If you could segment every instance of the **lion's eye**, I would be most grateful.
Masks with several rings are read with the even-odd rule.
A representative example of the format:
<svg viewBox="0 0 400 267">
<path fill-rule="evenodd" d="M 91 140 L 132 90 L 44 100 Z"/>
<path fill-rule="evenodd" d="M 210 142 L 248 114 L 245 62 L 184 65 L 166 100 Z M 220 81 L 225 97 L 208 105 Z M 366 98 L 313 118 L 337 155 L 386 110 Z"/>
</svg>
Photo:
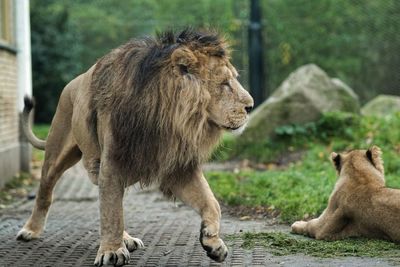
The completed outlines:
<svg viewBox="0 0 400 267">
<path fill-rule="evenodd" d="M 229 81 L 226 81 L 221 84 L 223 86 L 221 87 L 226 87 L 230 89 L 231 87 Z"/>
<path fill-rule="evenodd" d="M 180 64 L 179 65 L 179 69 L 182 75 L 185 75 L 189 73 L 188 67 L 186 65 Z"/>
</svg>

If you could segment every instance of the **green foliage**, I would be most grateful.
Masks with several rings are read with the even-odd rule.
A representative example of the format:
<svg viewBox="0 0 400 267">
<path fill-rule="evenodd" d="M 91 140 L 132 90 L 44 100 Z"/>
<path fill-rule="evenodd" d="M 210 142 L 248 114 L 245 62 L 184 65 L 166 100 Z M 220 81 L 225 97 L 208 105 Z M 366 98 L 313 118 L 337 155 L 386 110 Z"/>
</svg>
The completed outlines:
<svg viewBox="0 0 400 267">
<path fill-rule="evenodd" d="M 304 150 L 309 148 L 309 144 L 313 142 L 321 142 L 326 143 L 330 141 L 332 137 L 338 137 L 345 140 L 350 141 L 357 137 L 354 134 L 354 129 L 360 128 L 360 116 L 352 113 L 334 112 L 326 112 L 318 121 L 308 123 L 295 125 L 295 124 L 281 126 L 275 129 L 275 136 L 271 138 L 266 138 L 253 143 L 242 143 L 232 137 L 228 139 L 224 138 L 222 143 L 214 154 L 219 155 L 223 155 L 220 160 L 234 159 L 232 158 L 244 159 L 246 158 L 254 161 L 265 162 L 272 162 L 283 155 L 295 151 Z M 214 159 L 218 160 L 220 158 L 216 157 Z"/>
<path fill-rule="evenodd" d="M 277 137 L 278 142 L 285 141 L 293 142 L 296 140 L 308 141 L 313 139 L 317 140 L 328 141 L 331 137 L 338 136 L 344 139 L 351 139 L 353 135 L 352 129 L 358 127 L 359 121 L 359 116 L 355 114 L 351 113 L 337 112 L 327 112 L 316 122 L 312 122 L 299 125 L 294 124 L 290 125 L 286 125 L 279 127 L 275 130 Z"/>
<path fill-rule="evenodd" d="M 380 240 L 374 240 L 362 238 L 356 239 L 347 239 L 339 241 L 333 241 L 329 242 L 325 241 L 311 239 L 289 234 L 277 232 L 266 232 L 264 233 L 245 233 L 238 236 L 229 236 L 228 239 L 235 239 L 239 238 L 243 239 L 242 247 L 249 249 L 253 249 L 256 245 L 265 247 L 273 254 L 279 256 L 298 254 L 303 254 L 316 257 L 326 258 L 352 256 L 353 257 L 382 257 L 395 259 L 399 257 L 400 255 L 399 245 L 391 242 Z"/>
<path fill-rule="evenodd" d="M 63 2 L 46 0 L 42 1 L 34 0 L 31 3 L 31 27 L 33 78 L 33 92 L 36 98 L 37 106 L 35 113 L 35 120 L 42 122 L 50 122 L 56 108 L 61 91 L 68 82 L 81 71 L 81 62 L 79 58 L 82 47 L 80 43 L 80 35 L 76 30 L 76 25 L 70 18 L 70 13 L 68 9 L 68 2 Z"/>
<path fill-rule="evenodd" d="M 290 222 L 301 218 L 305 215 L 312 216 L 317 216 L 326 206 L 329 195 L 336 180 L 336 174 L 328 156 L 333 151 L 340 152 L 344 150 L 367 148 L 374 144 L 382 148 L 385 165 L 387 186 L 391 187 L 400 188 L 400 123 L 400 112 L 384 118 L 372 117 L 363 117 L 341 113 L 327 113 L 318 122 L 304 126 L 292 126 L 282 127 L 278 132 L 280 133 L 276 139 L 254 144 L 248 144 L 248 148 L 242 148 L 239 158 L 248 158 L 266 163 L 270 162 L 277 163 L 277 158 L 287 156 L 297 151 L 302 151 L 303 156 L 300 161 L 290 164 L 283 169 L 264 171 L 247 171 L 238 173 L 230 172 L 210 172 L 205 175 L 218 198 L 230 205 L 264 206 L 280 211 L 281 220 Z M 229 142 L 222 144 L 223 148 L 229 145 L 232 149 L 224 148 L 225 153 L 229 151 L 238 158 L 235 140 L 229 139 Z"/>
</svg>

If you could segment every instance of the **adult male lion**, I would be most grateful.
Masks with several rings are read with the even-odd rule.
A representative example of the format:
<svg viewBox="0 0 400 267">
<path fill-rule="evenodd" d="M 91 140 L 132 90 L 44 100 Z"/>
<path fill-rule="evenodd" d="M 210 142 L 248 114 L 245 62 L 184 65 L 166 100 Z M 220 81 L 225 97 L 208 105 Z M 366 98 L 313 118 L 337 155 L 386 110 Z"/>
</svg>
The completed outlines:
<svg viewBox="0 0 400 267">
<path fill-rule="evenodd" d="M 379 147 L 375 146 L 368 150 L 354 150 L 342 154 L 332 153 L 331 157 L 339 176 L 338 180 L 328 202 L 328 206 L 319 218 L 307 222 L 303 221 L 297 221 L 292 226 L 292 232 L 307 235 L 316 239 L 335 240 L 351 237 L 364 236 L 364 237 L 385 239 L 396 242 L 400 242 L 400 231 L 399 227 L 400 217 L 400 190 L 385 187 L 384 171 L 383 162 L 381 158 L 381 151 Z"/>
<path fill-rule="evenodd" d="M 253 104 L 252 98 L 237 80 L 238 73 L 229 61 L 229 53 L 226 42 L 216 34 L 186 30 L 177 34 L 166 32 L 155 39 L 149 38 L 133 40 L 107 54 L 85 73 L 77 77 L 64 88 L 46 141 L 40 140 L 33 135 L 27 119 L 34 103 L 26 98 L 24 113 L 24 129 L 29 140 L 35 147 L 46 150 L 40 185 L 32 215 L 17 235 L 17 239 L 30 240 L 39 236 L 43 230 L 55 185 L 62 173 L 81 159 L 93 183 L 99 185 L 100 215 L 100 245 L 95 262 L 97 266 L 106 264 L 125 265 L 129 259 L 129 252 L 143 245 L 142 241 L 129 235 L 124 229 L 122 200 L 125 188 L 137 182 L 145 186 L 157 180 L 164 194 L 177 197 L 194 208 L 202 217 L 200 241 L 208 256 L 219 263 L 227 257 L 227 248 L 219 237 L 220 207 L 202 173 L 200 166 L 207 158 L 224 130 L 234 130 L 243 128 Z"/>
</svg>

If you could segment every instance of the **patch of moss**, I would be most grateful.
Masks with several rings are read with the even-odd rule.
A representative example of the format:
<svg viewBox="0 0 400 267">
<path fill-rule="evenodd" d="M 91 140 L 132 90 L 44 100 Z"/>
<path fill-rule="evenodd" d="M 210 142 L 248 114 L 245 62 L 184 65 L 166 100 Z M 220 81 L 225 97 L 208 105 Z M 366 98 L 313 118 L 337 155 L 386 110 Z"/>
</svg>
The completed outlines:
<svg viewBox="0 0 400 267">
<path fill-rule="evenodd" d="M 251 249 L 257 246 L 262 246 L 269 250 L 274 255 L 280 256 L 296 254 L 303 254 L 315 257 L 327 258 L 351 256 L 356 257 L 374 257 L 397 258 L 400 256 L 400 245 L 381 240 L 375 240 L 362 238 L 352 239 L 348 239 L 337 241 L 326 241 L 311 239 L 304 237 L 280 232 L 248 233 L 250 232 L 239 235 L 231 235 L 228 239 L 234 239 L 239 238 L 243 240 L 242 248 Z"/>
</svg>

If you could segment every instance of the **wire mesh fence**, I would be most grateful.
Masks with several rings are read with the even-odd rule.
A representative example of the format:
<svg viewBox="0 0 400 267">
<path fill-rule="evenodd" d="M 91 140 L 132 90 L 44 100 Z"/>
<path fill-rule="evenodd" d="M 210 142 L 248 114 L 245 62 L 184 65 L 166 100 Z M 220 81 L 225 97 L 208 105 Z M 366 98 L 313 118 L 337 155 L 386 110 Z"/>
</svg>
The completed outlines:
<svg viewBox="0 0 400 267">
<path fill-rule="evenodd" d="M 273 90 L 294 69 L 306 63 L 315 63 L 327 71 L 329 75 L 340 78 L 354 89 L 363 102 L 378 94 L 400 94 L 400 1 L 392 0 L 329 0 L 315 1 L 299 0 L 295 1 L 287 0 L 270 0 L 263 1 L 264 21 L 264 40 L 266 52 L 265 62 L 268 71 L 267 82 L 266 86 Z"/>
</svg>

